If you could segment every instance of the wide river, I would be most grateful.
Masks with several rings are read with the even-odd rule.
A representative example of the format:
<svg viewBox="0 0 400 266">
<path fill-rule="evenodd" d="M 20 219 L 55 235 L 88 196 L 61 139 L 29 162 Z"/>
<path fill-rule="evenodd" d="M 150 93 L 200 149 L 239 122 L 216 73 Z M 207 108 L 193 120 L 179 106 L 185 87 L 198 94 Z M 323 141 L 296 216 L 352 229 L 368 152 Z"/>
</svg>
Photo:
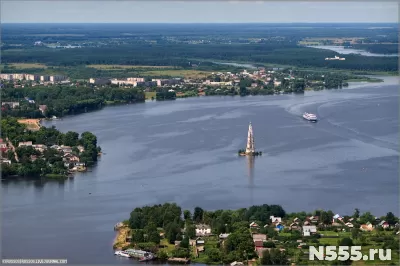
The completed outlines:
<svg viewBox="0 0 400 266">
<path fill-rule="evenodd" d="M 111 107 L 95 112 L 69 117 L 59 121 L 47 122 L 48 126 L 55 124 L 61 131 L 94 132 L 104 152 L 96 168 L 65 182 L 2 182 L 2 258 L 66 258 L 70 264 L 98 264 L 135 263 L 134 261 L 114 257 L 112 247 L 114 236 L 113 225 L 127 218 L 133 208 L 147 204 L 175 202 L 185 208 L 200 206 L 208 210 L 246 207 L 258 204 L 281 204 L 286 211 L 311 211 L 320 208 L 343 214 L 352 214 L 356 207 L 362 212 L 370 211 L 379 216 L 391 211 L 398 215 L 399 181 L 398 175 L 399 159 L 399 81 L 397 77 L 386 78 L 384 83 L 376 83 L 340 90 L 307 92 L 303 95 L 290 95 L 235 97 L 203 97 Z M 264 153 L 250 163 L 246 157 L 237 157 L 237 150 L 245 147 L 248 125 L 251 120 L 254 131 L 256 148 Z M 300 117 L 304 111 L 316 113 L 321 120 L 317 123 L 309 123 Z"/>
</svg>

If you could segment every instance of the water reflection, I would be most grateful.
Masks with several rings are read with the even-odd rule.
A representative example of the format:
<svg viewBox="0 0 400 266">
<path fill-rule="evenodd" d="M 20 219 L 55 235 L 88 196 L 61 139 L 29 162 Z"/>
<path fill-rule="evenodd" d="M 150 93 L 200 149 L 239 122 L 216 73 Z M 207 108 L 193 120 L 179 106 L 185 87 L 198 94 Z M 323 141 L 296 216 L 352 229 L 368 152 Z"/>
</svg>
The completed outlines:
<svg viewBox="0 0 400 266">
<path fill-rule="evenodd" d="M 248 177 L 249 186 L 250 190 L 250 202 L 252 206 L 253 204 L 253 197 L 254 179 L 254 163 L 255 159 L 254 156 L 246 156 L 247 158 Z"/>
</svg>

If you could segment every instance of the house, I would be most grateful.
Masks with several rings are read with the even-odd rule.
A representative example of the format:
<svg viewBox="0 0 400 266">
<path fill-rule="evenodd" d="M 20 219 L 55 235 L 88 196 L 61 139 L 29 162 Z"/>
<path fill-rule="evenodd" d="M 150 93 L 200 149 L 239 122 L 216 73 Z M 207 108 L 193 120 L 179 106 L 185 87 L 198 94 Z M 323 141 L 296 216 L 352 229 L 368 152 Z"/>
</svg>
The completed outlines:
<svg viewBox="0 0 400 266">
<path fill-rule="evenodd" d="M 223 240 L 227 238 L 230 234 L 220 234 L 219 237 L 220 240 Z"/>
<path fill-rule="evenodd" d="M 307 225 L 309 226 L 304 226 L 302 227 L 303 235 L 304 236 L 310 236 L 311 234 L 315 234 L 317 231 L 317 229 L 315 225 Z"/>
<path fill-rule="evenodd" d="M 299 230 L 300 228 L 299 224 L 296 222 L 294 222 L 290 224 L 289 227 L 290 230 Z"/>
<path fill-rule="evenodd" d="M 63 156 L 63 160 L 65 159 L 66 161 L 73 162 L 78 162 L 80 161 L 79 157 L 76 156 L 70 153 L 68 153 Z"/>
<path fill-rule="evenodd" d="M 64 153 L 72 153 L 72 148 L 69 146 L 67 146 L 61 145 L 61 148 Z"/>
<path fill-rule="evenodd" d="M 197 238 L 196 241 L 196 245 L 200 246 L 198 245 L 204 245 L 205 243 L 205 241 L 203 239 L 199 238 Z"/>
<path fill-rule="evenodd" d="M 190 239 L 189 240 L 189 245 L 192 246 L 196 246 L 196 240 Z"/>
<path fill-rule="evenodd" d="M 56 150 L 60 151 L 63 149 L 58 145 L 53 145 L 49 148 L 53 149 L 57 149 Z"/>
<path fill-rule="evenodd" d="M 276 224 L 275 230 L 280 232 L 281 231 L 285 228 L 284 227 L 281 223 L 277 223 L 279 224 Z"/>
<path fill-rule="evenodd" d="M 256 240 L 258 241 L 254 241 L 255 250 L 257 250 L 257 248 L 262 248 L 263 246 L 263 241 Z"/>
<path fill-rule="evenodd" d="M 45 152 L 43 151 L 47 149 L 47 146 L 43 144 L 36 144 L 31 146 L 36 150 L 37 150 L 41 152 Z"/>
<path fill-rule="evenodd" d="M 197 225 L 196 226 L 196 236 L 200 236 L 209 235 L 211 234 L 211 227 L 208 225 L 203 224 L 199 224 Z"/>
<path fill-rule="evenodd" d="M 7 143 L 4 143 L 2 139 L 0 139 L 0 150 L 1 152 L 5 152 L 9 149 L 7 147 Z"/>
<path fill-rule="evenodd" d="M 388 222 L 384 221 L 382 221 L 379 223 L 379 227 L 380 226 L 385 229 L 389 228 L 389 226 L 390 226 Z"/>
<path fill-rule="evenodd" d="M 251 223 L 250 224 L 250 228 L 254 229 L 258 229 L 259 227 L 259 225 L 257 223 L 253 222 Z"/>
<path fill-rule="evenodd" d="M 318 223 L 319 219 L 319 216 L 312 216 L 310 217 L 309 218 L 310 222 L 313 223 Z"/>
<path fill-rule="evenodd" d="M 267 239 L 267 235 L 265 234 L 254 234 L 252 235 L 253 241 L 266 241 Z"/>
<path fill-rule="evenodd" d="M 79 152 L 83 152 L 85 150 L 83 146 L 80 145 L 78 146 L 77 147 L 79 151 Z"/>
<path fill-rule="evenodd" d="M 233 262 L 229 265 L 233 266 L 240 265 L 245 265 L 241 262 L 233 261 L 235 262 Z"/>
<path fill-rule="evenodd" d="M 296 218 L 293 219 L 293 222 L 298 224 L 300 221 L 300 219 L 296 217 Z"/>
<path fill-rule="evenodd" d="M 11 164 L 11 160 L 4 159 L 0 159 L 0 162 L 6 164 Z"/>
<path fill-rule="evenodd" d="M 272 223 L 281 223 L 282 221 L 281 217 L 278 217 L 270 216 L 270 219 Z"/>
<path fill-rule="evenodd" d="M 43 114 L 47 109 L 47 105 L 39 105 L 39 109 Z"/>
<path fill-rule="evenodd" d="M 175 243 L 174 244 L 177 249 L 180 245 L 181 241 L 175 241 Z"/>
<path fill-rule="evenodd" d="M 311 225 L 311 222 L 307 220 L 302 224 L 306 226 Z"/>
<path fill-rule="evenodd" d="M 32 141 L 28 141 L 24 142 L 19 142 L 18 147 L 28 146 L 32 146 Z"/>
<path fill-rule="evenodd" d="M 345 225 L 350 228 L 353 228 L 355 226 L 351 223 L 349 222 L 348 221 Z"/>
<path fill-rule="evenodd" d="M 363 231 L 372 231 L 374 229 L 372 224 L 370 223 L 366 224 L 362 224 L 360 227 L 360 230 Z"/>
</svg>

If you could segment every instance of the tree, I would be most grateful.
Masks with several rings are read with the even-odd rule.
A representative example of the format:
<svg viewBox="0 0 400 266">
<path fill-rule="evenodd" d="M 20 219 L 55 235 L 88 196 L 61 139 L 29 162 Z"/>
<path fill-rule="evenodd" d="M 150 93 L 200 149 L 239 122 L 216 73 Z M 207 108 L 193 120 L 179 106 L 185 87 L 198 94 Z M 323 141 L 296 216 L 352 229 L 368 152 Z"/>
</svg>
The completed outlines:
<svg viewBox="0 0 400 266">
<path fill-rule="evenodd" d="M 184 218 L 185 222 L 186 220 L 190 220 L 191 218 L 191 212 L 188 210 L 184 210 L 183 215 L 184 213 Z"/>
<path fill-rule="evenodd" d="M 185 232 L 187 237 L 191 239 L 195 238 L 196 234 L 196 229 L 194 225 L 192 224 L 188 224 L 186 227 L 186 232 Z"/>
<path fill-rule="evenodd" d="M 220 263 L 222 259 L 222 254 L 220 250 L 215 248 L 211 248 L 206 250 L 206 254 L 208 258 L 207 262 L 210 263 Z"/>
<path fill-rule="evenodd" d="M 184 237 L 180 243 L 180 247 L 185 248 L 189 248 L 189 239 L 188 237 Z"/>
<path fill-rule="evenodd" d="M 388 212 L 385 218 L 385 221 L 388 222 L 389 225 L 393 226 L 397 223 L 398 219 L 396 218 L 392 212 Z"/>
<path fill-rule="evenodd" d="M 157 259 L 164 262 L 167 261 L 168 257 L 168 256 L 167 252 L 163 250 L 159 250 L 157 253 Z"/>
<path fill-rule="evenodd" d="M 274 242 L 270 241 L 266 242 L 263 242 L 263 247 L 268 248 L 275 248 L 276 247 Z"/>
<path fill-rule="evenodd" d="M 133 242 L 136 243 L 140 243 L 145 242 L 144 235 L 143 231 L 141 230 L 133 230 L 132 239 Z"/>
<path fill-rule="evenodd" d="M 360 216 L 360 212 L 358 208 L 356 208 L 354 213 L 352 217 L 355 219 L 358 219 Z"/>
<path fill-rule="evenodd" d="M 338 241 L 338 245 L 341 246 L 353 246 L 353 242 L 351 238 L 345 237 L 347 238 L 344 238 Z"/>
<path fill-rule="evenodd" d="M 193 216 L 193 220 L 197 223 L 201 222 L 203 220 L 203 216 L 204 212 L 202 208 L 198 207 L 195 207 Z"/>
<path fill-rule="evenodd" d="M 352 237 L 353 239 L 357 239 L 359 235 L 360 231 L 359 228 L 353 228 L 351 231 Z"/>
<path fill-rule="evenodd" d="M 288 265 L 289 263 L 288 258 L 286 252 L 282 252 L 278 249 L 272 248 L 273 249 L 263 251 L 261 260 L 261 264 L 264 265 Z"/>
</svg>

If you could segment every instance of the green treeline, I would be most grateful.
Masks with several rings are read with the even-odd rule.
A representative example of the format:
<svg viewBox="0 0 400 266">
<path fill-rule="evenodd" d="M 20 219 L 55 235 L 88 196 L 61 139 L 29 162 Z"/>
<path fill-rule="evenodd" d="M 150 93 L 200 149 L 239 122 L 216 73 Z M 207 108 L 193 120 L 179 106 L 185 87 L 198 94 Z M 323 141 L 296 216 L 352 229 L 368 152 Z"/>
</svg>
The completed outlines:
<svg viewBox="0 0 400 266">
<path fill-rule="evenodd" d="M 2 108 L 2 117 L 8 116 L 19 117 L 36 118 L 56 116 L 59 117 L 100 109 L 106 104 L 111 103 L 124 103 L 143 102 L 145 98 L 144 92 L 140 89 L 134 88 L 124 88 L 106 87 L 96 89 L 92 87 L 82 86 L 75 87 L 63 86 L 57 86 L 45 87 L 41 86 L 20 88 L 7 87 L 1 91 L 1 97 L 3 102 L 21 101 L 20 107 L 12 109 L 6 106 Z M 48 110 L 42 113 L 38 109 L 39 105 L 47 105 Z M 27 97 L 35 101 L 35 103 L 30 103 L 23 98 Z"/>
<path fill-rule="evenodd" d="M 256 63 L 290 65 L 302 67 L 314 67 L 344 69 L 372 71 L 398 71 L 398 59 L 394 57 L 368 57 L 357 55 L 347 55 L 345 61 L 326 61 L 325 58 L 338 55 L 332 51 L 298 46 L 294 42 L 272 42 L 257 44 L 200 44 L 196 45 L 180 44 L 134 44 L 129 46 L 123 45 L 112 47 L 89 48 L 54 50 L 50 49 L 28 49 L 21 51 L 5 50 L 2 54 L 2 62 L 7 63 L 42 63 L 54 66 L 72 66 L 96 64 L 152 65 L 157 66 L 166 65 L 173 66 L 188 67 L 188 63 L 194 58 L 198 60 L 219 60 L 241 62 L 252 62 Z"/>
</svg>

